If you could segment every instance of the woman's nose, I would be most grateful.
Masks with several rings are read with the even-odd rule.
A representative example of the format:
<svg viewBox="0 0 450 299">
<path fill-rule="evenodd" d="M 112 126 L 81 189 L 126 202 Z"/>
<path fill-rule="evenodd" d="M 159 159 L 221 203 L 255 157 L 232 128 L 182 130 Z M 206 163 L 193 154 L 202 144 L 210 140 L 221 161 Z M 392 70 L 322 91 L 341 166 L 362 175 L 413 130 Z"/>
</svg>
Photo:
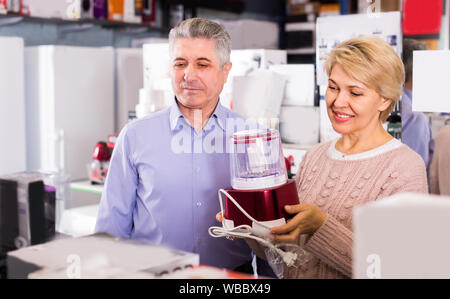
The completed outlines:
<svg viewBox="0 0 450 299">
<path fill-rule="evenodd" d="M 348 97 L 345 92 L 339 91 L 341 92 L 336 93 L 335 95 L 334 106 L 337 107 L 347 107 L 348 105 Z"/>
</svg>

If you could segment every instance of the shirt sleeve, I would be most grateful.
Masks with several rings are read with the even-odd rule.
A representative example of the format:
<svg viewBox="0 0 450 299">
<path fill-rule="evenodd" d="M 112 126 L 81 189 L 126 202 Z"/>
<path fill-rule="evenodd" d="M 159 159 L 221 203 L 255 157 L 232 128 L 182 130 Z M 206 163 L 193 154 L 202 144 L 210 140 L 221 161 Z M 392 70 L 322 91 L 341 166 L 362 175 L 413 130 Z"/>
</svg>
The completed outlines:
<svg viewBox="0 0 450 299">
<path fill-rule="evenodd" d="M 133 212 L 136 201 L 136 194 L 138 182 L 138 177 L 136 169 L 132 161 L 131 142 L 131 133 L 126 126 L 122 131 L 118 138 L 111 158 L 107 177 L 101 199 L 98 214 L 95 231 L 97 233 L 107 233 L 116 237 L 129 238 L 133 228 Z"/>
</svg>

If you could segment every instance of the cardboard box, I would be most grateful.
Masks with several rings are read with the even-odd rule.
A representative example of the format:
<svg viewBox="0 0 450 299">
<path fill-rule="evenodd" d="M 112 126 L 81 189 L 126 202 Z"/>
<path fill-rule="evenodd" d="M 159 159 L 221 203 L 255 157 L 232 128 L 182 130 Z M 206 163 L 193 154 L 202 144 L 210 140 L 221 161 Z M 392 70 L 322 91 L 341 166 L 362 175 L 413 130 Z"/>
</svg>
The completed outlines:
<svg viewBox="0 0 450 299">
<path fill-rule="evenodd" d="M 284 106 L 314 106 L 315 90 L 315 69 L 314 64 L 286 64 L 282 65 L 274 65 L 269 67 L 269 70 L 276 72 L 283 75 L 287 76 L 287 79 L 284 91 L 284 96 L 282 104 Z"/>
<path fill-rule="evenodd" d="M 296 106 L 282 106 L 280 113 L 280 133 L 282 142 L 302 145 L 307 146 L 313 145 L 319 143 L 320 112 L 318 107 Z"/>
<path fill-rule="evenodd" d="M 392 279 L 401 278 L 415 279 L 424 278 L 450 278 L 450 197 L 411 193 L 401 193 L 354 208 L 353 217 L 353 278 L 363 279 L 372 278 Z"/>
</svg>

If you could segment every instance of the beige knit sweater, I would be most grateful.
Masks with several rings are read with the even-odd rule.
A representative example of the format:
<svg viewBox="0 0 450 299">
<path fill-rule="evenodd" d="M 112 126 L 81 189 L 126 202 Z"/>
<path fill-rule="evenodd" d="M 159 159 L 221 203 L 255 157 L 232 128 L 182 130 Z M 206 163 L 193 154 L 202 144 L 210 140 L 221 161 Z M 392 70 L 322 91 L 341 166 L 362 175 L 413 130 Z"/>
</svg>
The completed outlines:
<svg viewBox="0 0 450 299">
<path fill-rule="evenodd" d="M 408 147 L 400 143 L 396 147 L 378 153 L 372 149 L 372 155 L 367 155 L 355 160 L 344 160 L 332 157 L 331 150 L 338 153 L 334 148 L 335 142 L 329 142 L 316 145 L 308 151 L 301 163 L 296 178 L 298 192 L 300 203 L 306 203 L 315 205 L 328 216 L 322 226 L 311 236 L 302 235 L 299 239 L 299 243 L 310 255 L 310 260 L 306 264 L 286 269 L 284 278 L 350 278 L 352 274 L 352 249 L 353 245 L 352 218 L 353 207 L 386 197 L 396 193 L 405 192 L 416 192 L 427 193 L 428 189 L 425 165 L 421 157 Z M 253 243 L 252 247 L 258 255 L 264 257 L 262 247 L 256 248 Z"/>
</svg>

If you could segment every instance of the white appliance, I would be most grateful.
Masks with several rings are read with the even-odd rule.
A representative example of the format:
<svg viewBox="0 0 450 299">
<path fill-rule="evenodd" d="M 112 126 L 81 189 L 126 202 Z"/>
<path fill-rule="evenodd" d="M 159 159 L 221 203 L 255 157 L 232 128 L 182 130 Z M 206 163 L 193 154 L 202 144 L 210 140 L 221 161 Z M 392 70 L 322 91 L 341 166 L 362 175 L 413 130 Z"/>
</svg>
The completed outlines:
<svg viewBox="0 0 450 299">
<path fill-rule="evenodd" d="M 26 168 L 26 150 L 25 127 L 24 85 L 24 43 L 22 38 L 12 37 L 0 37 L 0 88 L 1 92 L 0 101 L 0 138 L 2 146 L 0 146 L 0 175 L 10 173 L 24 171 Z"/>
<path fill-rule="evenodd" d="M 107 139 L 108 135 L 114 131 L 114 51 L 112 47 L 97 48 L 62 46 L 40 46 L 25 48 L 26 92 L 27 139 L 27 170 L 37 170 L 49 172 L 64 170 L 71 175 L 72 180 L 82 180 L 87 178 L 86 165 L 91 159 L 93 148 L 98 141 Z"/>
<path fill-rule="evenodd" d="M 280 128 L 281 140 L 285 143 L 297 144 L 305 146 L 310 146 L 319 143 L 320 115 L 320 108 L 312 106 L 282 106 L 280 113 Z"/>
<path fill-rule="evenodd" d="M 136 105 L 139 101 L 139 92 L 142 87 L 143 89 L 143 58 L 142 49 L 119 48 L 115 50 L 115 69 L 116 91 L 117 108 L 116 113 L 116 121 L 115 128 L 118 133 L 128 121 L 128 111 L 134 111 Z"/>
<path fill-rule="evenodd" d="M 413 51 L 413 85 L 412 98 L 413 96 L 412 107 L 413 111 L 434 112 L 445 112 L 450 113 L 450 104 L 446 96 L 447 92 L 447 88 L 450 78 L 450 50 L 428 50 L 426 51 Z"/>
<path fill-rule="evenodd" d="M 314 106 L 315 86 L 315 69 L 313 64 L 285 64 L 283 65 L 275 65 L 269 66 L 269 70 L 287 76 L 282 105 L 287 106 Z"/>
<path fill-rule="evenodd" d="M 392 195 L 384 199 L 366 204 L 355 208 L 353 215 L 354 246 L 353 253 L 353 278 L 381 278 L 385 279 L 398 278 L 450 278 L 450 197 L 423 194 L 407 193 Z"/>
</svg>

